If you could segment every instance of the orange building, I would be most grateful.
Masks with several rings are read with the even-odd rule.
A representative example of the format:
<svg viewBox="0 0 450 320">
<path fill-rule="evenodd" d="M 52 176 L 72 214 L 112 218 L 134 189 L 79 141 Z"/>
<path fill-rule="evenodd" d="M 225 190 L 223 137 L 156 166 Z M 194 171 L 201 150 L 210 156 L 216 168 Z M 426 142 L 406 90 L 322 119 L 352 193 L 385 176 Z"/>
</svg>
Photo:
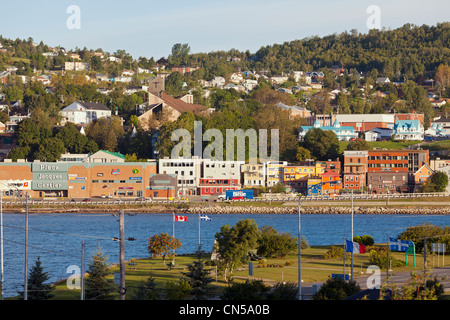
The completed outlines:
<svg viewBox="0 0 450 320">
<path fill-rule="evenodd" d="M 150 175 L 156 173 L 157 167 L 155 162 L 137 162 L 103 163 L 65 162 L 1 162 L 0 167 L 0 184 L 3 188 L 6 196 L 27 193 L 33 198 L 54 197 L 82 198 L 95 197 L 137 197 L 148 196 Z"/>
<path fill-rule="evenodd" d="M 334 195 L 339 194 L 341 189 L 342 189 L 342 183 L 340 175 L 341 174 L 337 172 L 332 170 L 329 170 L 322 174 L 322 195 Z"/>
</svg>

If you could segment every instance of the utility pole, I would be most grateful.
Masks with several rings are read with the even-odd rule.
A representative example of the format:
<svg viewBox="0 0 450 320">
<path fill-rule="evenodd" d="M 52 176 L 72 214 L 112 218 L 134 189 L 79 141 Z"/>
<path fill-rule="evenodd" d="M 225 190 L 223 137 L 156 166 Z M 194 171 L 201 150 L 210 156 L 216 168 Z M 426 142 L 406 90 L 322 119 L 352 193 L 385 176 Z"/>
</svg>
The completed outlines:
<svg viewBox="0 0 450 320">
<path fill-rule="evenodd" d="M 25 262 L 24 291 L 24 300 L 28 300 L 28 191 L 26 194 L 26 210 L 25 231 Z"/>
<path fill-rule="evenodd" d="M 427 270 L 427 239 L 428 238 L 424 237 L 424 270 Z"/>
<path fill-rule="evenodd" d="M 120 209 L 119 214 L 119 224 L 120 232 L 119 230 L 120 238 L 120 287 L 119 285 L 120 300 L 125 300 L 125 260 L 124 262 L 125 256 L 125 245 L 124 224 L 124 211 Z"/>
<path fill-rule="evenodd" d="M 83 239 L 82 244 L 82 254 L 81 271 L 81 279 L 80 277 L 81 285 L 80 296 L 80 300 L 84 300 L 84 258 L 85 244 Z"/>
<path fill-rule="evenodd" d="M 302 202 L 301 201 L 302 194 L 300 193 L 299 192 L 298 207 L 298 300 L 302 300 L 301 291 L 301 216 L 300 211 Z M 306 201 L 306 197 L 305 195 L 305 199 Z"/>
<path fill-rule="evenodd" d="M 0 238 L 1 243 L 0 244 L 0 251 L 1 249 L 0 258 L 1 259 L 0 266 L 1 270 L 0 271 L 0 278 L 1 276 L 0 283 L 0 300 L 3 300 L 3 291 L 4 277 L 4 273 L 3 246 L 3 213 L 2 206 L 3 186 L 1 191 L 0 189 Z"/>
</svg>

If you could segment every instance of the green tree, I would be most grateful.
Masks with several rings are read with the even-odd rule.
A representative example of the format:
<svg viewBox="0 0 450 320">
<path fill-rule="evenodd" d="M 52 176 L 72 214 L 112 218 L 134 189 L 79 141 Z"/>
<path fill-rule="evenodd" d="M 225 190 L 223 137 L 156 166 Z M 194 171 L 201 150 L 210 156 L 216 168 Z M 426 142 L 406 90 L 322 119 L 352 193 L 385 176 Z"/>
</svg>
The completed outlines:
<svg viewBox="0 0 450 320">
<path fill-rule="evenodd" d="M 182 278 L 181 278 L 177 281 L 167 281 L 165 285 L 164 286 L 164 299 L 169 300 L 189 300 L 191 299 L 191 295 L 192 289 L 190 285 L 186 279 Z"/>
<path fill-rule="evenodd" d="M 302 147 L 298 147 L 297 149 L 296 160 L 300 162 L 304 161 L 308 159 L 311 159 L 311 152 L 308 150 Z"/>
<path fill-rule="evenodd" d="M 160 300 L 161 297 L 156 287 L 155 283 L 155 279 L 151 276 L 145 281 L 141 281 L 138 287 L 132 296 L 133 301 L 134 300 Z"/>
<path fill-rule="evenodd" d="M 221 227 L 220 232 L 216 233 L 215 238 L 217 242 L 215 248 L 218 254 L 220 263 L 219 267 L 224 276 L 226 282 L 229 274 L 231 276 L 232 272 L 238 267 L 247 261 L 249 251 L 256 249 L 260 232 L 254 220 L 250 219 L 246 219 L 244 220 L 240 220 L 235 226 L 225 225 Z"/>
<path fill-rule="evenodd" d="M 359 292 L 361 290 L 359 286 L 356 281 L 352 280 L 348 281 L 341 279 L 335 279 L 329 278 L 313 296 L 312 300 L 343 300 L 348 297 Z"/>
<path fill-rule="evenodd" d="M 166 233 L 161 233 L 148 238 L 147 240 L 148 248 L 148 252 L 152 257 L 161 256 L 163 257 L 163 264 L 165 265 L 166 256 L 172 257 L 173 255 L 172 251 L 181 248 L 182 245 L 180 241 L 172 236 Z"/>
<path fill-rule="evenodd" d="M 266 296 L 270 289 L 262 280 L 252 280 L 248 279 L 243 283 L 234 283 L 224 289 L 220 299 L 224 300 L 264 300 Z"/>
<path fill-rule="evenodd" d="M 359 138 L 355 139 L 357 140 L 351 141 L 349 142 L 346 148 L 346 150 L 367 150 L 369 149 L 369 145 L 367 141 L 363 139 Z"/>
<path fill-rule="evenodd" d="M 27 282 L 27 300 L 46 300 L 51 298 L 55 295 L 51 292 L 54 290 L 54 285 L 44 283 L 50 279 L 48 271 L 45 273 L 39 256 L 36 261 L 34 266 L 31 267 Z M 19 299 L 24 300 L 24 293 L 22 290 L 19 294 Z"/>
<path fill-rule="evenodd" d="M 258 240 L 258 245 L 257 254 L 262 255 L 268 257 L 274 256 L 275 257 L 283 257 L 297 249 L 297 239 L 289 233 L 280 233 L 275 229 L 271 226 L 264 226 L 260 228 L 261 234 Z"/>
<path fill-rule="evenodd" d="M 431 183 L 435 185 L 435 191 L 438 192 L 445 192 L 448 184 L 449 182 L 449 178 L 445 172 L 440 171 L 436 171 L 430 178 Z"/>
<path fill-rule="evenodd" d="M 318 128 L 313 128 L 307 132 L 304 138 L 303 147 L 311 151 L 313 157 L 319 160 L 337 159 L 339 153 L 339 143 L 338 139 L 336 135 L 333 131 L 325 130 Z"/>
<path fill-rule="evenodd" d="M 183 44 L 179 43 L 177 43 L 173 45 L 172 49 L 171 54 L 169 57 L 169 61 L 172 66 L 179 66 L 184 65 L 188 62 L 187 61 L 190 51 L 190 47 L 187 43 Z"/>
<path fill-rule="evenodd" d="M 194 300 L 200 300 L 208 297 L 209 289 L 209 285 L 213 280 L 210 276 L 210 270 L 205 269 L 205 265 L 203 260 L 201 258 L 201 251 L 199 250 L 197 254 L 198 256 L 198 260 L 193 262 L 192 264 L 188 265 L 188 272 L 182 273 L 185 277 L 187 281 L 192 289 L 191 294 Z"/>
<path fill-rule="evenodd" d="M 114 284 L 113 280 L 107 278 L 111 273 L 109 266 L 107 262 L 107 258 L 101 250 L 100 245 L 95 253 L 92 255 L 92 259 L 87 271 L 87 276 L 85 282 L 85 296 L 87 300 L 104 300 L 109 298 L 111 293 L 114 291 Z"/>
<path fill-rule="evenodd" d="M 53 162 L 57 161 L 65 151 L 64 143 L 58 138 L 49 138 L 42 140 L 36 153 L 34 154 L 34 158 L 40 160 L 40 161 Z"/>
</svg>

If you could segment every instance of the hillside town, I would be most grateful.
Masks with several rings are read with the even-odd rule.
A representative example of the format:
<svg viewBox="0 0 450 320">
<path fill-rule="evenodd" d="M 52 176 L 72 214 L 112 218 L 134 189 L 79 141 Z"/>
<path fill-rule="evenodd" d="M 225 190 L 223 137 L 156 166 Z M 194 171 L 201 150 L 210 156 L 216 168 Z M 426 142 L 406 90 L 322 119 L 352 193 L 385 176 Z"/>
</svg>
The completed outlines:
<svg viewBox="0 0 450 320">
<path fill-rule="evenodd" d="M 177 198 L 189 196 L 216 197 L 228 190 L 253 189 L 258 193 L 306 193 L 311 196 L 331 196 L 350 191 L 373 194 L 423 192 L 425 183 L 437 172 L 443 172 L 450 176 L 449 148 L 436 151 L 421 148 L 422 143 L 450 140 L 449 99 L 447 93 L 448 65 L 441 63 L 435 76 L 414 81 L 396 75 L 395 79 L 338 65 L 311 71 L 292 71 L 275 74 L 269 70 L 242 71 L 243 55 L 219 57 L 234 72 L 226 73 L 193 63 L 188 66 L 185 58 L 176 59 L 179 47 L 175 45 L 169 58 L 156 61 L 140 57 L 137 61 L 121 49 L 113 54 L 85 49 L 67 51 L 63 48 L 33 43 L 33 40 L 0 41 L 1 64 L 0 77 L 0 173 L 6 196 L 19 196 L 26 192 L 36 198 L 53 197 L 84 198 L 98 197 Z M 194 157 L 169 158 L 167 150 L 174 146 L 167 143 L 170 132 L 190 119 L 217 119 L 229 112 L 235 115 L 254 106 L 259 117 L 269 116 L 269 105 L 287 120 L 277 124 L 283 128 L 288 121 L 294 125 L 293 138 L 280 147 L 284 149 L 307 149 L 308 132 L 328 132 L 343 146 L 362 141 L 375 144 L 349 148 L 330 155 L 316 156 L 311 145 L 305 156 L 282 156 L 276 161 L 216 161 Z M 382 143 L 387 141 L 408 143 L 406 148 L 385 147 Z M 23 58 L 25 50 L 31 50 L 33 59 Z M 415 93 L 410 99 L 406 93 L 409 89 Z M 403 92 L 403 100 L 397 96 Z M 244 111 L 240 116 L 248 118 Z"/>
</svg>

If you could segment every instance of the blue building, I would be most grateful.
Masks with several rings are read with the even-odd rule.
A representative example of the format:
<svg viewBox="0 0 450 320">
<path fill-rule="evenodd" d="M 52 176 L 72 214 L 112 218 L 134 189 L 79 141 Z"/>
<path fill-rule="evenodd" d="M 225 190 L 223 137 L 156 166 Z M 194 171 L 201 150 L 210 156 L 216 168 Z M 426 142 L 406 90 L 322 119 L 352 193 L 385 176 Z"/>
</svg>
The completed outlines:
<svg viewBox="0 0 450 320">
<path fill-rule="evenodd" d="M 338 140 L 343 141 L 348 141 L 355 137 L 355 139 L 359 136 L 355 129 L 351 126 L 341 126 L 338 120 L 335 120 L 332 126 L 322 126 L 317 119 L 312 126 L 301 126 L 299 132 L 299 141 L 303 141 L 305 136 L 308 131 L 314 128 L 319 128 L 325 131 L 332 131 L 337 135 Z"/>
<path fill-rule="evenodd" d="M 424 140 L 424 128 L 422 124 L 421 124 L 419 120 L 397 120 L 394 125 L 393 132 L 394 138 L 398 140 Z"/>
</svg>

